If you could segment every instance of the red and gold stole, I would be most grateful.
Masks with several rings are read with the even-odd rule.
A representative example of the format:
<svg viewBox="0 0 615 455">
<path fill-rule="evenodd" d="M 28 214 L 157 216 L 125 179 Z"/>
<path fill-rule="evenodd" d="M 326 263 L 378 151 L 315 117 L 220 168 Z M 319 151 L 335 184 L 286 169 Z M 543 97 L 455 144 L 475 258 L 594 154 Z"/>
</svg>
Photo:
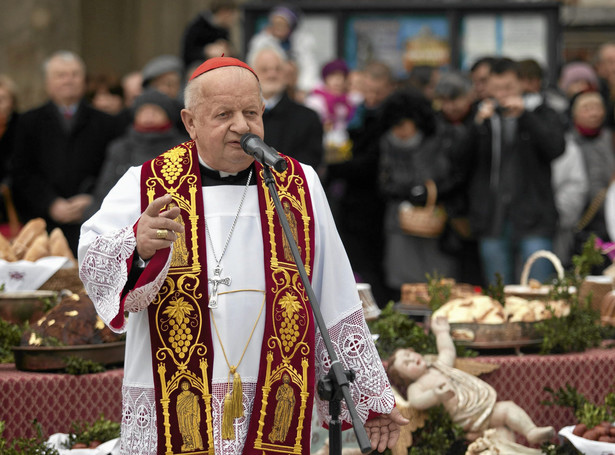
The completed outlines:
<svg viewBox="0 0 615 455">
<path fill-rule="evenodd" d="M 154 374 L 158 436 L 158 454 L 214 454 L 211 384 L 213 353 L 208 297 L 204 209 L 197 149 L 192 140 L 170 150 L 143 165 L 141 179 L 142 190 L 141 203 L 143 211 L 153 199 L 169 193 L 181 211 L 178 221 L 184 223 L 185 231 L 174 244 L 168 276 L 158 295 L 148 308 Z M 262 455 L 267 452 L 303 454 L 309 453 L 314 386 L 314 344 L 315 328 L 311 307 L 263 177 L 262 166 L 255 163 L 265 260 L 266 296 L 265 326 L 256 393 L 243 454 Z M 311 279 L 314 257 L 314 223 L 310 195 L 301 166 L 295 160 L 285 157 L 289 168 L 281 174 L 273 172 L 284 211 L 300 251 L 307 273 Z M 169 250 L 162 250 L 151 259 L 159 265 L 168 259 Z"/>
</svg>

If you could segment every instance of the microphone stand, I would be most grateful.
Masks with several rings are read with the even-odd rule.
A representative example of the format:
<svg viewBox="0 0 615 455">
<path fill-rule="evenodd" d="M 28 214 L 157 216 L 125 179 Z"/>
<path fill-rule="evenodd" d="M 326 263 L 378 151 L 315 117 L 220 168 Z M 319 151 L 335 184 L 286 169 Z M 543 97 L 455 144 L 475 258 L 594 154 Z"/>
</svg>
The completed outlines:
<svg viewBox="0 0 615 455">
<path fill-rule="evenodd" d="M 351 370 L 343 370 L 343 366 L 336 355 L 319 307 L 318 302 L 308 277 L 297 246 L 280 201 L 274 178 L 269 166 L 263 163 L 264 178 L 275 206 L 276 211 L 289 244 L 303 284 L 312 308 L 313 314 L 331 360 L 331 367 L 326 376 L 318 380 L 318 392 L 321 399 L 329 402 L 329 413 L 331 417 L 329 425 L 329 455 L 342 455 L 341 424 L 339 417 L 341 410 L 341 399 L 345 400 L 353 423 L 353 427 L 361 452 L 365 454 L 371 451 L 371 444 L 364 427 L 359 420 L 354 403 L 350 394 L 349 383 L 355 379 L 355 373 Z"/>
</svg>

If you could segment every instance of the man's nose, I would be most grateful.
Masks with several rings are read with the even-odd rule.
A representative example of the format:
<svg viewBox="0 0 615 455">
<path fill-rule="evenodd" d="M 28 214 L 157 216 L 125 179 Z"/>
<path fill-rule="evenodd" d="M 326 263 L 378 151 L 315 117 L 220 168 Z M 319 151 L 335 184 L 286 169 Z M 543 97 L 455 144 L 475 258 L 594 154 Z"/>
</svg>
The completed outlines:
<svg viewBox="0 0 615 455">
<path fill-rule="evenodd" d="M 235 115 L 233 121 L 232 126 L 231 126 L 234 131 L 240 134 L 243 134 L 249 132 L 249 127 L 248 123 L 243 114 L 239 113 L 240 114 Z"/>
</svg>

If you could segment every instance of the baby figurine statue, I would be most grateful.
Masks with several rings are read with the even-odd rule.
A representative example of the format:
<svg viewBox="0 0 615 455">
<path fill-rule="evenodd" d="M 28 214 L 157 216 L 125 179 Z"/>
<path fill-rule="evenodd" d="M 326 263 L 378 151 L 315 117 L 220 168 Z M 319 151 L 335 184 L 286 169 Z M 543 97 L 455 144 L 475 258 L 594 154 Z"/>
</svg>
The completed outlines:
<svg viewBox="0 0 615 455">
<path fill-rule="evenodd" d="M 532 444 L 539 444 L 553 438 L 555 434 L 553 427 L 537 427 L 526 412 L 512 401 L 497 401 L 496 392 L 491 386 L 477 377 L 453 367 L 456 356 L 456 350 L 450 334 L 450 327 L 446 318 L 435 318 L 431 324 L 431 329 L 435 336 L 438 350 L 437 360 L 432 361 L 409 348 L 397 349 L 388 361 L 387 371 L 392 384 L 406 388 L 408 404 L 421 411 L 437 405 L 442 404 L 455 423 L 465 430 L 467 439 L 472 441 L 481 436 L 486 429 L 494 428 L 514 439 L 512 432 L 522 435 Z"/>
</svg>

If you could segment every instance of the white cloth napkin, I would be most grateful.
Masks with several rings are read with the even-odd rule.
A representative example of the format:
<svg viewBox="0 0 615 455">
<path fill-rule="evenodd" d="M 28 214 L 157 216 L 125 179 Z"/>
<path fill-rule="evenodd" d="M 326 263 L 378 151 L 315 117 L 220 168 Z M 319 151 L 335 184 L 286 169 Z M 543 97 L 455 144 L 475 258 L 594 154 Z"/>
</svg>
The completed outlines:
<svg viewBox="0 0 615 455">
<path fill-rule="evenodd" d="M 50 436 L 46 443 L 49 446 L 58 450 L 61 455 L 119 455 L 120 443 L 118 438 L 105 442 L 93 449 L 63 449 L 61 445 L 68 440 L 69 436 L 68 434 L 61 433 L 57 433 Z"/>
<path fill-rule="evenodd" d="M 49 256 L 40 259 L 34 262 L 24 260 L 13 262 L 8 262 L 4 260 L 0 260 L 0 284 L 4 284 L 4 292 L 21 291 L 30 291 L 37 290 L 42 285 L 61 268 L 71 265 L 69 258 L 54 256 Z"/>
</svg>

